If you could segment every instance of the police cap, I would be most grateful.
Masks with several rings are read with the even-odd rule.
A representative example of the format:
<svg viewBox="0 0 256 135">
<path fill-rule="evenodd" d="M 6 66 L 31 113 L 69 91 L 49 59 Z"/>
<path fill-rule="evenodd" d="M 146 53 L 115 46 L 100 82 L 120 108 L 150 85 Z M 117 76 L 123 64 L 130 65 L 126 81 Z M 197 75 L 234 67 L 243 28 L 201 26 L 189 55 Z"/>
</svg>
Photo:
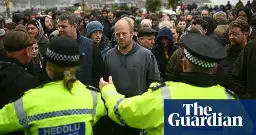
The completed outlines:
<svg viewBox="0 0 256 135">
<path fill-rule="evenodd" d="M 225 49 L 219 42 L 212 38 L 211 37 L 202 35 L 198 33 L 190 33 L 188 34 L 183 36 L 181 40 L 182 43 L 184 47 L 184 53 L 186 58 L 192 63 L 200 67 L 205 68 L 211 68 L 215 66 L 217 62 L 226 57 L 227 55 L 227 53 Z"/>
</svg>

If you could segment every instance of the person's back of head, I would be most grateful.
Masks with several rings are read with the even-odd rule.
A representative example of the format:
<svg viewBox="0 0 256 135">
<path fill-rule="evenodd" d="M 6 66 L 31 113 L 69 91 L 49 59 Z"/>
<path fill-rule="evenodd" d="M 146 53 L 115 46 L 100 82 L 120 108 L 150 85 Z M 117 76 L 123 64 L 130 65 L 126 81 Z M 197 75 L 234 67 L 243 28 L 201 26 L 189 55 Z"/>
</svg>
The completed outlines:
<svg viewBox="0 0 256 135">
<path fill-rule="evenodd" d="M 228 30 L 229 26 L 227 25 L 218 25 L 216 29 L 215 28 L 215 32 L 220 39 L 221 39 L 224 33 Z"/>
<path fill-rule="evenodd" d="M 212 74 L 214 69 L 218 62 L 227 56 L 227 52 L 223 46 L 217 41 L 211 38 L 212 37 L 205 36 L 201 34 L 195 33 L 189 33 L 191 34 L 187 34 L 182 37 L 181 43 L 184 47 L 184 54 L 185 56 L 183 62 L 183 72 L 194 72 L 201 73 Z"/>
<path fill-rule="evenodd" d="M 58 81 L 63 80 L 63 83 L 66 89 L 67 88 L 71 93 L 71 90 L 73 86 L 73 84 L 76 80 L 75 73 L 76 73 L 76 69 L 80 62 L 79 44 L 74 40 L 64 36 L 60 36 L 52 39 L 49 44 L 49 47 L 47 48 L 45 56 L 47 60 L 47 65 L 46 69 L 49 76 L 53 81 Z"/>
<path fill-rule="evenodd" d="M 159 29 L 161 29 L 165 27 L 169 28 L 173 27 L 173 26 L 170 21 L 166 20 L 161 22 L 160 22 L 158 26 Z"/>
<path fill-rule="evenodd" d="M 16 23 L 16 25 L 22 24 L 25 19 L 24 15 L 23 14 L 19 12 L 15 12 L 12 17 L 12 22 Z M 22 20 L 23 20 L 23 21 L 22 22 Z"/>
<path fill-rule="evenodd" d="M 207 30 L 208 26 L 208 23 L 204 20 L 200 18 L 195 19 L 192 23 L 192 25 L 199 25 L 205 30 Z"/>
<path fill-rule="evenodd" d="M 206 16 L 202 18 L 202 19 L 206 21 L 208 25 L 206 26 L 208 26 L 207 29 L 207 34 L 206 35 L 213 33 L 217 26 L 217 24 L 216 19 L 215 21 L 212 17 Z"/>
<path fill-rule="evenodd" d="M 221 11 L 218 12 L 213 15 L 213 18 L 217 21 L 217 25 L 227 25 L 228 24 L 227 15 L 225 12 Z"/>
</svg>

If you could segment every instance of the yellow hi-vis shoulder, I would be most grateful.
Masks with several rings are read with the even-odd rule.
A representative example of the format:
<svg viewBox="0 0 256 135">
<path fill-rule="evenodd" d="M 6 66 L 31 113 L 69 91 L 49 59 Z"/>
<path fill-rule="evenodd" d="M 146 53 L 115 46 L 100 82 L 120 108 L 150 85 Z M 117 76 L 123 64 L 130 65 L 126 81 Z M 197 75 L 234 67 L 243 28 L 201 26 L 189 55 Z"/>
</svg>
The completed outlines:
<svg viewBox="0 0 256 135">
<path fill-rule="evenodd" d="M 108 114 L 110 118 L 121 125 L 128 126 L 135 128 L 142 129 L 140 134 L 147 135 L 163 135 L 164 127 L 164 100 L 167 99 L 233 99 L 233 97 L 226 93 L 224 88 L 218 85 L 209 87 L 198 87 L 183 83 L 179 82 L 166 82 L 166 85 L 155 90 L 150 89 L 145 93 L 141 95 L 136 96 L 129 98 L 125 98 L 125 96 L 118 93 L 113 85 L 108 85 L 104 87 L 103 86 L 102 95 L 106 102 L 105 106 L 106 105 L 108 109 Z M 160 84 L 154 84 L 149 87 L 156 87 Z"/>
<path fill-rule="evenodd" d="M 13 103 L 7 105 L 1 109 L 0 114 L 0 134 L 8 133 L 9 132 L 23 129 L 27 135 L 34 135 L 57 134 L 92 134 L 92 128 L 93 126 L 101 116 L 105 116 L 106 112 L 100 93 L 87 89 L 81 82 L 77 81 L 73 84 L 73 88 L 69 91 L 63 86 L 63 80 L 58 82 L 53 82 L 45 85 L 44 87 L 35 89 L 29 91 L 22 97 Z"/>
</svg>

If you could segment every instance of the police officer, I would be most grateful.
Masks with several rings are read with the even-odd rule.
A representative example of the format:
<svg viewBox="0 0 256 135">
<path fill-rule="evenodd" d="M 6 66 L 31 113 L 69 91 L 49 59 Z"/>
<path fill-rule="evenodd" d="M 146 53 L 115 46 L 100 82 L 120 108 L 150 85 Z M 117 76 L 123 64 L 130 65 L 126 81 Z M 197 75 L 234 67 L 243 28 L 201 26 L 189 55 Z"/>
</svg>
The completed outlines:
<svg viewBox="0 0 256 135">
<path fill-rule="evenodd" d="M 57 37 L 50 41 L 49 47 L 46 52 L 47 64 L 46 70 L 49 76 L 53 81 L 42 86 L 28 91 L 20 98 L 14 102 L 3 107 L 0 111 L 0 134 L 5 134 L 5 133 L 23 129 L 27 135 L 65 134 L 71 134 L 88 135 L 92 134 L 92 127 L 100 117 L 106 114 L 106 111 L 100 93 L 95 92 L 93 87 L 85 86 L 79 81 L 75 77 L 76 68 L 80 62 L 79 45 L 73 40 L 66 37 Z"/>
<path fill-rule="evenodd" d="M 222 59 L 226 56 L 226 52 L 224 48 L 216 41 L 212 39 L 197 33 L 186 34 L 182 39 L 182 43 L 184 46 L 184 51 L 185 57 L 183 60 L 183 73 L 179 75 L 175 79 L 175 81 L 168 81 L 164 83 L 153 83 L 147 92 L 141 95 L 129 98 L 125 98 L 125 96 L 118 93 L 112 83 L 112 79 L 113 78 L 109 77 L 109 82 L 105 82 L 102 78 L 100 81 L 100 86 L 103 98 L 106 102 L 106 106 L 108 109 L 108 114 L 111 119 L 120 124 L 126 126 L 142 129 L 142 133 L 146 133 L 149 135 L 163 135 L 164 119 L 163 120 L 164 114 L 163 103 L 164 99 L 233 99 L 233 96 L 226 91 L 224 87 L 218 85 L 216 78 L 211 75 L 217 62 Z"/>
</svg>

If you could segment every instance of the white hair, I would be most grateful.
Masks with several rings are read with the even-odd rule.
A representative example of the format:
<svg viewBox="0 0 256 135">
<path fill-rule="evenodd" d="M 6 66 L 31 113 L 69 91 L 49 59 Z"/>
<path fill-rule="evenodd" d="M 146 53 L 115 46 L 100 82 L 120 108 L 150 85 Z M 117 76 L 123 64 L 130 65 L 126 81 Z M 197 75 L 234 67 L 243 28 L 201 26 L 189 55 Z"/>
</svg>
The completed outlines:
<svg viewBox="0 0 256 135">
<path fill-rule="evenodd" d="M 170 21 L 166 20 L 161 22 L 160 22 L 158 26 L 160 30 L 161 29 L 164 27 L 171 28 L 173 27 Z"/>
<path fill-rule="evenodd" d="M 151 29 L 152 25 L 152 20 L 148 19 L 143 19 L 140 24 L 142 28 L 145 24 L 146 25 L 149 26 Z"/>
</svg>

